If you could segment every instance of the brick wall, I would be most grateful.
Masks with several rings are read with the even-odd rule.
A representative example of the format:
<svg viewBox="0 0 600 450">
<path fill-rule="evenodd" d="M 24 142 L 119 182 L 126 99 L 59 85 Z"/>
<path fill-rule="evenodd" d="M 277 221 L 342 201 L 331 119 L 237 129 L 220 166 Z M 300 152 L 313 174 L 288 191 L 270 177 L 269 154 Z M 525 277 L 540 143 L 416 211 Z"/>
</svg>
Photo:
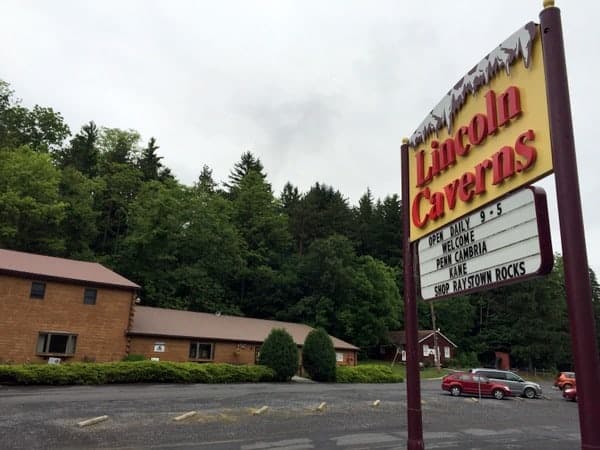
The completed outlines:
<svg viewBox="0 0 600 450">
<path fill-rule="evenodd" d="M 129 348 L 131 354 L 136 354 L 143 355 L 148 359 L 153 357 L 157 357 L 162 361 L 169 361 L 182 362 L 189 361 L 189 350 L 191 341 L 205 342 L 214 344 L 214 358 L 213 362 L 219 363 L 240 364 L 254 364 L 256 351 L 260 348 L 261 344 L 253 343 L 201 340 L 203 339 L 175 338 L 168 338 L 139 336 L 135 335 L 130 337 Z M 356 351 L 340 350 L 335 351 L 343 354 L 343 361 L 336 363 L 339 365 L 357 365 Z M 155 352 L 154 349 L 155 344 L 164 344 L 164 352 Z M 299 348 L 299 365 L 301 365 L 301 348 Z"/>
<path fill-rule="evenodd" d="M 44 362 L 47 358 L 36 354 L 39 331 L 56 332 L 65 332 L 77 335 L 77 342 L 74 356 L 63 358 L 68 361 L 81 361 L 85 359 L 92 359 L 99 362 L 120 360 L 126 353 L 126 332 L 128 325 L 134 291 L 105 288 L 97 288 L 96 305 L 85 305 L 83 301 L 85 287 L 96 288 L 92 285 L 86 286 L 60 282 L 46 281 L 45 295 L 43 299 L 30 298 L 32 280 L 10 276 L 0 275 L 0 361 L 9 361 L 17 363 L 30 362 Z"/>
<path fill-rule="evenodd" d="M 255 349 L 260 347 L 260 344 L 252 343 L 241 343 L 233 342 L 183 338 L 169 338 L 138 336 L 131 336 L 129 346 L 130 350 L 130 354 L 139 354 L 143 355 L 147 358 L 156 357 L 163 361 L 169 361 L 182 362 L 189 361 L 189 355 L 190 343 L 194 341 L 210 343 L 214 343 L 214 360 L 211 362 L 235 364 L 255 364 Z M 164 352 L 154 352 L 154 345 L 160 343 L 164 343 Z"/>
</svg>

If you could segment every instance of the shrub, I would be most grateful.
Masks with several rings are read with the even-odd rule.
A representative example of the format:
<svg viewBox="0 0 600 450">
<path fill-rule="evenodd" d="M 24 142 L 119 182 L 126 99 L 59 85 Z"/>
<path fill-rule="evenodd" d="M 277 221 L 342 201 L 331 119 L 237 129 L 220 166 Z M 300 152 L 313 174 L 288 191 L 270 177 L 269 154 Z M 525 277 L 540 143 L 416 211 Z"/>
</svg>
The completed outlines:
<svg viewBox="0 0 600 450">
<path fill-rule="evenodd" d="M 289 381 L 296 372 L 298 365 L 298 349 L 291 336 L 285 329 L 273 329 L 261 347 L 259 359 L 259 364 L 269 367 L 275 372 L 275 381 Z"/>
<path fill-rule="evenodd" d="M 306 338 L 302 350 L 302 365 L 306 370 L 310 378 L 316 381 L 335 381 L 336 377 L 336 356 L 334 347 L 330 337 L 325 330 L 320 328 L 311 331 Z"/>
<path fill-rule="evenodd" d="M 338 383 L 396 383 L 404 381 L 402 376 L 393 373 L 390 367 L 379 365 L 366 365 L 352 366 L 338 366 L 336 369 L 336 378 Z"/>
<path fill-rule="evenodd" d="M 18 365 L 0 365 L 0 383 L 7 384 L 46 385 L 99 384 L 114 383 L 141 383 L 145 382 L 160 383 L 219 383 L 273 381 L 275 374 L 271 369 L 263 366 L 238 366 L 226 364 L 210 364 L 159 362 L 146 361 L 137 362 L 95 363 L 73 363 L 56 365 L 40 364 Z"/>
<path fill-rule="evenodd" d="M 146 360 L 145 356 L 141 354 L 127 354 L 122 360 L 122 361 L 127 362 L 131 362 L 142 361 Z"/>
</svg>

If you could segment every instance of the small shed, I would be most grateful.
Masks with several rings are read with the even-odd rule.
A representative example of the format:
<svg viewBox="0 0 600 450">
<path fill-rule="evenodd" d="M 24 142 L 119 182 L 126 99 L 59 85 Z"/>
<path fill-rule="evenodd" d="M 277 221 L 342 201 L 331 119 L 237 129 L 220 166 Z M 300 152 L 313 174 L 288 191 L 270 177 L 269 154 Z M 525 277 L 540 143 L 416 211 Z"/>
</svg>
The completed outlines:
<svg viewBox="0 0 600 450">
<path fill-rule="evenodd" d="M 456 356 L 457 345 L 446 336 L 438 330 L 418 330 L 418 337 L 419 361 L 424 364 L 435 365 L 435 361 L 436 349 L 441 365 L 445 364 Z M 386 360 L 406 361 L 406 337 L 404 329 L 397 331 L 391 331 L 388 336 L 390 344 L 381 348 L 381 354 Z"/>
</svg>

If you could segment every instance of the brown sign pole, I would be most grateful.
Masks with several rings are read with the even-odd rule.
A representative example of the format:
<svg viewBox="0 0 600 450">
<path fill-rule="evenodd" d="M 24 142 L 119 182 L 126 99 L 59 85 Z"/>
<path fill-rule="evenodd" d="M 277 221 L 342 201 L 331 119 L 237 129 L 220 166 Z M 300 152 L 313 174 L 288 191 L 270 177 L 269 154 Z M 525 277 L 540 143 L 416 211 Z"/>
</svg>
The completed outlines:
<svg viewBox="0 0 600 450">
<path fill-rule="evenodd" d="M 408 434 L 407 445 L 407 450 L 420 450 L 424 449 L 422 421 L 419 363 L 418 356 L 418 317 L 415 278 L 414 246 L 409 241 L 410 227 L 409 203 L 410 205 L 409 178 L 409 150 L 408 139 L 404 139 L 401 148 L 402 205 L 403 223 L 403 248 L 404 282 L 405 320 L 406 346 L 406 369 L 407 409 L 407 430 Z"/>
<path fill-rule="evenodd" d="M 597 413 L 597 409 L 600 404 L 600 367 L 592 302 L 592 296 L 587 257 L 571 115 L 560 10 L 553 6 L 554 1 L 544 0 L 545 9 L 540 12 L 540 25 L 542 39 L 552 147 L 563 255 L 566 292 L 574 361 L 577 377 L 577 392 L 582 449 L 600 449 L 600 417 Z"/>
</svg>

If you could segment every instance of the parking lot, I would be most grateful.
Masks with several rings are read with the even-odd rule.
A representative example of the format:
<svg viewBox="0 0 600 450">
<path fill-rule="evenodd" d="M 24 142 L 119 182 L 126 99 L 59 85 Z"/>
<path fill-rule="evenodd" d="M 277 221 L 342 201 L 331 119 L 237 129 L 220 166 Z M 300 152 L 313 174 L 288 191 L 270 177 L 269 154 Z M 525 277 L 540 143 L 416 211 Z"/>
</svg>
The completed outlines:
<svg viewBox="0 0 600 450">
<path fill-rule="evenodd" d="M 135 385 L 72 387 L 0 387 L 0 448 L 5 449 L 73 449 L 90 448 L 133 449 L 137 448 L 243 450 L 278 449 L 406 449 L 406 384 L 358 385 L 298 383 L 270 383 L 265 384 L 210 385 Z M 533 400 L 514 398 L 499 401 L 490 398 L 452 397 L 441 390 L 439 379 L 422 382 L 422 404 L 425 447 L 451 449 L 575 449 L 580 446 L 577 404 L 565 401 L 549 383 L 543 385 L 545 398 Z M 107 415 L 104 421 L 88 426 L 78 426 L 83 420 Z"/>
</svg>

